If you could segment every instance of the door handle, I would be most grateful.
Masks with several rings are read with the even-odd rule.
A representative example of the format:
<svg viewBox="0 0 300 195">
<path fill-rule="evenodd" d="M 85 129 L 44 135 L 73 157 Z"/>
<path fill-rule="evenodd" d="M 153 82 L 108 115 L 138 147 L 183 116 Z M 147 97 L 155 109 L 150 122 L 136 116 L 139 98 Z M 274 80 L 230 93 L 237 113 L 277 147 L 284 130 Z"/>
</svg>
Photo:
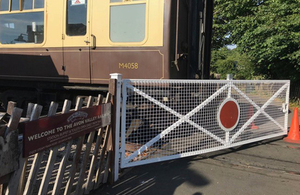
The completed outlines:
<svg viewBox="0 0 300 195">
<path fill-rule="evenodd" d="M 92 34 L 91 33 L 92 40 L 92 44 L 91 49 L 96 49 L 96 36 Z"/>
</svg>

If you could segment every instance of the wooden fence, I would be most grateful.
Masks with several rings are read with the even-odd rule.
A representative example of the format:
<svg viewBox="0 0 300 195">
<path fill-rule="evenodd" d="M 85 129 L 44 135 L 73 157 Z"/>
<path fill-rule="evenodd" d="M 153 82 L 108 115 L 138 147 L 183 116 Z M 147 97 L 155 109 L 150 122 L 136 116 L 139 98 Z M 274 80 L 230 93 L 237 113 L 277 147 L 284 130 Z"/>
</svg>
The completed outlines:
<svg viewBox="0 0 300 195">
<path fill-rule="evenodd" d="M 0 154 L 0 184 L 2 184 L 0 188 L 0 194 L 12 195 L 27 194 L 84 194 L 88 194 L 91 190 L 99 188 L 101 184 L 105 183 L 109 180 L 113 181 L 112 169 L 114 164 L 113 151 L 113 135 L 112 124 L 91 132 L 85 135 L 74 139 L 27 157 L 23 157 L 22 152 L 22 134 L 18 133 L 18 128 L 19 122 L 26 121 L 33 121 L 39 119 L 42 111 L 42 106 L 30 103 L 28 106 L 25 118 L 21 118 L 22 109 L 14 107 L 15 103 L 10 102 L 7 112 L 11 115 L 7 124 L 0 126 Z M 57 112 L 58 104 L 54 102 L 51 103 L 48 113 L 48 117 L 55 115 L 69 112 L 73 110 L 78 111 L 85 107 L 90 107 L 102 104 L 104 98 L 100 94 L 98 97 L 78 98 L 75 109 L 71 109 L 71 102 L 66 99 L 61 112 Z M 113 98 L 113 93 L 108 93 L 105 99 L 105 103 L 111 102 Z"/>
</svg>

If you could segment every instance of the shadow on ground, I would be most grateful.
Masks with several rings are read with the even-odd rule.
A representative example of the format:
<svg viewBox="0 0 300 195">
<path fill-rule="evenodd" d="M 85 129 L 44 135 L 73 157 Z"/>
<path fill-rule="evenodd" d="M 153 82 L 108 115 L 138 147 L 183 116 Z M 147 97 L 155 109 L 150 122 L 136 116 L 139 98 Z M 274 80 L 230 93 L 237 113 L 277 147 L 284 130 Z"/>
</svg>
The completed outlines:
<svg viewBox="0 0 300 195">
<path fill-rule="evenodd" d="M 113 185 L 105 185 L 97 190 L 90 193 L 90 195 L 130 195 L 134 194 L 151 195 L 163 195 L 176 194 L 191 195 L 214 194 L 243 194 L 264 194 L 272 187 L 277 187 L 272 190 L 280 194 L 288 188 L 298 185 L 297 180 L 291 183 L 289 179 L 285 180 L 282 177 L 282 170 L 295 170 L 289 168 L 290 164 L 294 167 L 298 166 L 298 160 L 297 155 L 292 161 L 290 156 L 294 156 L 295 150 L 285 144 L 282 140 L 282 136 L 275 138 L 253 143 L 197 156 L 157 163 L 130 168 L 123 170 L 120 179 Z M 264 184 L 254 188 L 248 186 L 252 183 L 258 182 Z M 269 167 L 265 162 L 272 162 L 280 164 Z M 260 163 L 264 165 L 263 169 L 259 165 L 256 169 L 256 165 Z M 278 177 L 274 177 L 274 171 L 278 171 Z M 278 185 L 283 182 L 286 182 L 290 185 Z M 292 112 L 289 115 L 289 120 L 288 124 L 290 124 Z M 237 163 L 243 165 L 237 168 Z M 248 166 L 249 162 L 254 168 Z M 212 159 L 206 162 L 205 159 Z M 262 174 L 262 170 L 267 174 Z M 231 164 L 232 160 L 236 163 Z M 233 155 L 225 157 L 229 154 Z M 282 164 L 287 166 L 282 167 Z M 210 161 L 215 159 L 217 161 Z"/>
<path fill-rule="evenodd" d="M 185 183 L 192 186 L 196 187 L 200 187 L 208 185 L 211 182 L 201 175 L 194 171 L 189 168 L 191 157 L 182 159 L 153 164 L 136 167 L 133 169 L 125 169 L 121 177 L 118 182 L 111 186 L 110 185 L 106 185 L 92 193 L 93 195 L 100 194 L 129 195 L 133 194 L 154 195 L 163 195 L 174 194 L 176 188 Z M 193 195 L 201 195 L 201 192 L 193 192 Z M 188 191 L 187 194 L 191 194 Z"/>
</svg>

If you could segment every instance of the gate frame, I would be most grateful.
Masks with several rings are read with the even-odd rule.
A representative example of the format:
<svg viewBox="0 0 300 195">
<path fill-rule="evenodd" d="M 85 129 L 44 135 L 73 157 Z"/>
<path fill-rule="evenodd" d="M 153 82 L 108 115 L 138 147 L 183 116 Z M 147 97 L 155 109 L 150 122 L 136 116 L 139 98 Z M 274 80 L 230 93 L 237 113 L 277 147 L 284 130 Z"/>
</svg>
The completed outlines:
<svg viewBox="0 0 300 195">
<path fill-rule="evenodd" d="M 269 82 L 273 82 L 284 83 L 273 95 L 269 97 L 267 101 L 261 106 L 259 106 L 254 102 L 245 94 L 237 87 L 233 85 L 234 81 L 228 77 L 228 83 L 226 84 L 212 95 L 213 96 L 217 97 L 221 91 L 228 89 L 228 97 L 231 97 L 231 90 L 234 89 L 254 107 L 258 110 L 246 122 L 230 139 L 229 136 L 229 132 L 226 132 L 226 140 L 221 140 L 222 146 L 206 149 L 196 152 L 190 152 L 181 154 L 177 154 L 169 156 L 164 156 L 159 159 L 156 158 L 147 160 L 147 164 L 157 162 L 168 160 L 177 159 L 177 158 L 191 156 L 230 148 L 267 139 L 268 139 L 284 135 L 286 135 L 288 131 L 288 112 L 290 82 L 287 80 L 270 80 Z M 121 163 L 129 161 L 133 158 L 138 154 L 142 153 L 147 147 L 147 143 L 133 153 L 132 152 L 133 157 L 126 159 L 123 153 L 125 150 L 125 135 L 122 129 L 125 125 L 126 119 L 127 118 L 123 116 L 126 114 L 126 105 L 124 102 L 127 98 L 127 94 L 128 82 L 136 80 L 134 79 L 127 79 L 123 80 L 121 79 L 122 75 L 117 73 L 115 74 L 111 74 L 113 78 L 117 80 L 117 86 L 116 93 L 117 99 L 116 104 L 116 108 L 119 112 L 116 113 L 116 121 L 115 154 L 116 159 L 115 161 L 114 180 L 117 181 L 118 177 L 119 169 L 124 168 L 136 166 L 145 164 L 146 163 L 135 162 L 125 166 Z M 272 122 L 282 130 L 282 132 L 271 135 L 268 135 L 238 142 L 239 143 L 233 143 L 240 135 L 244 131 L 246 127 L 250 125 L 260 114 L 264 115 Z M 284 113 L 284 126 L 281 125 L 264 111 L 277 96 L 285 90 L 287 90 L 286 93 L 285 102 L 282 108 Z M 190 111 L 190 112 L 184 116 L 176 112 L 175 116 L 180 115 L 178 121 L 174 123 L 171 127 L 176 123 L 182 120 L 185 122 L 189 122 L 189 114 L 194 112 L 199 105 L 198 106 Z M 251 83 L 258 83 L 263 82 L 267 83 L 269 81 L 252 80 Z M 245 83 L 250 82 L 247 80 L 237 81 L 240 83 Z M 223 80 L 221 81 L 212 81 L 217 83 L 223 83 L 227 80 Z M 165 130 L 158 135 L 164 134 L 164 135 L 168 133 L 165 128 Z M 204 100 L 204 102 L 214 98 L 209 97 L 208 99 Z M 207 134 L 212 134 L 204 128 L 201 128 L 209 133 Z M 156 138 L 152 138 L 148 143 L 153 141 Z M 170 108 L 166 111 L 173 112 Z M 160 103 L 162 105 L 158 105 L 162 108 L 162 106 L 167 107 Z M 205 102 L 200 109 L 206 105 Z M 121 97 L 121 90 L 122 92 L 122 100 Z M 203 80 L 204 82 L 208 80 Z M 121 102 L 123 104 L 120 106 Z M 121 111 L 122 113 L 122 118 L 121 116 Z"/>
<path fill-rule="evenodd" d="M 114 146 L 115 144 L 115 154 L 114 167 L 113 174 L 114 182 L 116 182 L 118 180 L 119 176 L 119 161 L 121 154 L 119 145 L 120 139 L 120 117 L 121 109 L 120 111 L 121 95 L 121 90 L 122 78 L 122 74 L 118 73 L 114 73 L 109 75 L 112 77 L 110 78 L 116 80 L 115 98 L 115 116 L 114 115 L 115 123 L 115 134 L 114 132 L 115 137 L 114 142 L 115 140 Z"/>
</svg>

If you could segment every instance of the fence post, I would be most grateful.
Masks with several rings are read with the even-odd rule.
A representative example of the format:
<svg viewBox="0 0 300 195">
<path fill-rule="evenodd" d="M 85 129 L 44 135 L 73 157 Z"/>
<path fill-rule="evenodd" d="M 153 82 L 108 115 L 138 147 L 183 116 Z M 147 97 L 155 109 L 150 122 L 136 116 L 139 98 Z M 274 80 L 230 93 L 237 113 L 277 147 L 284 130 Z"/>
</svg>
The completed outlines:
<svg viewBox="0 0 300 195">
<path fill-rule="evenodd" d="M 110 85 L 110 91 L 113 95 L 113 105 L 112 116 L 114 116 L 114 118 L 112 118 L 113 138 L 114 144 L 114 151 L 115 153 L 113 163 L 114 161 L 114 167 L 112 170 L 113 181 L 117 181 L 119 176 L 119 150 L 120 127 L 120 111 L 121 91 L 121 82 L 122 74 L 116 73 L 112 74 L 110 74 L 111 78 Z M 112 92 L 111 89 L 111 81 L 113 84 L 112 80 L 115 80 L 116 83 L 114 83 L 115 88 Z"/>
<path fill-rule="evenodd" d="M 25 184 L 25 174 L 27 162 L 28 158 L 23 158 L 22 154 L 22 150 L 19 159 L 19 169 L 13 173 L 5 193 L 7 195 L 23 194 L 23 188 Z M 29 104 L 32 109 L 28 109 L 28 113 L 27 113 L 30 117 L 30 121 L 38 119 L 40 115 L 42 110 L 42 106 L 36 104 L 35 103 L 33 107 L 32 104 Z M 19 146 L 22 147 L 22 146 L 23 145 Z M 30 113 L 31 110 L 31 115 Z"/>
<path fill-rule="evenodd" d="M 12 115 L 10 116 L 8 124 L 5 125 L 0 128 L 3 130 L 0 134 L 0 158 L 1 162 L 0 163 L 1 167 L 0 174 L 0 195 L 5 194 L 5 190 L 7 186 L 11 176 L 16 169 L 17 171 L 18 165 L 18 159 L 19 159 L 18 155 L 20 154 L 18 140 L 18 132 L 17 130 L 20 118 L 23 110 L 19 108 L 15 108 L 16 104 L 17 103 L 9 101 L 8 104 L 7 114 Z M 5 118 L 5 114 L 3 117 Z"/>
<path fill-rule="evenodd" d="M 286 135 L 288 132 L 288 117 L 289 111 L 288 113 L 289 108 L 289 104 L 290 90 L 290 81 L 288 81 L 289 84 L 287 89 L 286 91 L 285 104 L 284 106 L 286 107 L 285 118 L 284 127 Z"/>
</svg>

